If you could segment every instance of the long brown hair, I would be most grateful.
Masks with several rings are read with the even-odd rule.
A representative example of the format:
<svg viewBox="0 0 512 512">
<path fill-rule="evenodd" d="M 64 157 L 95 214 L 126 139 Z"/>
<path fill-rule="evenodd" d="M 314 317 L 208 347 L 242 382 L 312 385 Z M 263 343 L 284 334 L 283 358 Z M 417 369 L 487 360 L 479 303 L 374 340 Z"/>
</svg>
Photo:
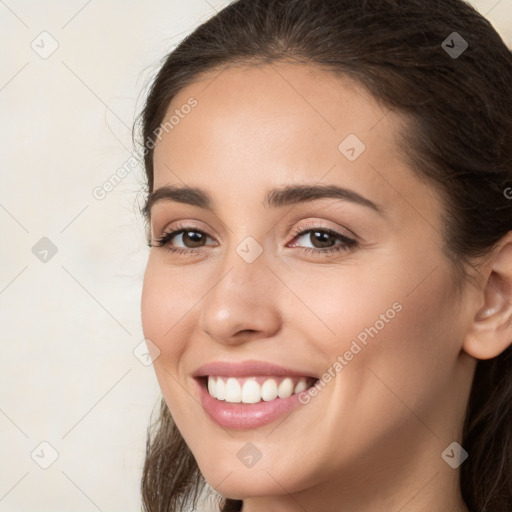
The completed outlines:
<svg viewBox="0 0 512 512">
<path fill-rule="evenodd" d="M 512 183 L 512 53 L 489 22 L 467 3 L 458 0 L 237 0 L 197 28 L 168 55 L 152 84 L 141 118 L 148 192 L 153 190 L 153 140 L 173 97 L 202 74 L 236 63 L 246 64 L 290 60 L 314 64 L 325 70 L 352 77 L 385 106 L 402 114 L 408 121 L 408 130 L 403 135 L 401 148 L 412 169 L 438 190 L 445 204 L 444 248 L 457 276 L 464 280 L 466 267 L 477 257 L 485 256 L 512 227 L 512 203 L 504 192 Z M 512 346 L 496 358 L 478 361 L 463 430 L 463 446 L 471 454 L 460 468 L 460 483 L 463 499 L 471 512 L 512 512 Z M 148 430 L 146 458 L 143 470 L 142 491 L 144 510 L 148 512 L 180 511 L 195 506 L 205 483 L 194 458 L 176 427 L 163 399 L 160 417 Z M 219 497 L 219 508 L 224 512 L 241 510 L 242 501 Z"/>
</svg>

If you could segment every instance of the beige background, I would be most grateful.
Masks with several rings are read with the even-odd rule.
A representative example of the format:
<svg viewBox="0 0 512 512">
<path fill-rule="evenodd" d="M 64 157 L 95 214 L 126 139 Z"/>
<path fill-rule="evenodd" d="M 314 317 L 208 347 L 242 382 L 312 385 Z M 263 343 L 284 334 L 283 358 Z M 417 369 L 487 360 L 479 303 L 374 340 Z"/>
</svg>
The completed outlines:
<svg viewBox="0 0 512 512">
<path fill-rule="evenodd" d="M 92 193 L 129 160 L 132 151 L 131 126 L 142 105 L 145 90 L 162 57 L 191 30 L 227 3 L 213 0 L 152 0 L 148 2 L 84 0 L 39 2 L 0 0 L 0 33 L 3 60 L 0 71 L 1 149 L 0 224 L 2 228 L 2 258 L 0 268 L 1 341 L 0 346 L 0 457 L 3 469 L 0 475 L 0 511 L 19 512 L 119 511 L 128 512 L 140 510 L 139 483 L 146 429 L 151 411 L 160 396 L 152 368 L 135 357 L 144 351 L 133 352 L 143 339 L 139 311 L 139 300 L 146 254 L 143 227 L 137 208 L 142 186 L 142 170 L 138 167 L 100 200 Z M 512 2 L 508 0 L 484 0 L 472 2 L 493 24 L 512 48 Z M 58 48 L 49 57 L 45 53 L 58 43 Z"/>
</svg>

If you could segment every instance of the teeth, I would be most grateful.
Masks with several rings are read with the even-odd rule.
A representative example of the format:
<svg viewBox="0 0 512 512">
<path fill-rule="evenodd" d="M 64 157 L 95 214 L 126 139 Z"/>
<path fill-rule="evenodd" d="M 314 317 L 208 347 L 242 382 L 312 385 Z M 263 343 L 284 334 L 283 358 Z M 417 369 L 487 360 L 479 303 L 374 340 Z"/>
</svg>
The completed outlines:
<svg viewBox="0 0 512 512">
<path fill-rule="evenodd" d="M 293 381 L 289 378 L 285 378 L 280 384 L 278 388 L 278 396 L 281 398 L 287 398 L 291 396 L 293 392 L 294 388 Z"/>
<path fill-rule="evenodd" d="M 221 379 L 220 378 L 216 380 L 215 387 L 215 391 L 213 395 L 210 391 L 210 395 L 214 396 L 220 400 L 224 400 L 225 398 L 225 382 Z M 211 379 L 213 382 L 213 379 L 209 378 L 209 382 Z"/>
<path fill-rule="evenodd" d="M 208 381 L 207 386 L 209 394 L 213 397 L 231 403 L 242 403 L 253 404 L 262 401 L 270 401 L 278 398 L 287 398 L 293 395 L 301 392 L 307 389 L 311 383 L 309 378 L 294 378 L 286 377 L 283 379 L 256 377 L 241 378 L 208 376 Z"/>
<path fill-rule="evenodd" d="M 212 396 L 216 396 L 216 383 L 214 378 L 208 378 L 208 390 L 210 395 Z"/>
<path fill-rule="evenodd" d="M 240 385 L 235 378 L 229 378 L 226 383 L 225 390 L 225 401 L 232 403 L 237 403 L 241 402 L 242 398 Z"/>
<path fill-rule="evenodd" d="M 256 381 L 250 380 L 246 380 L 243 386 L 241 396 L 241 401 L 244 403 L 258 403 L 261 399 L 261 392 L 260 385 Z"/>
<path fill-rule="evenodd" d="M 301 379 L 296 385 L 294 389 L 294 394 L 297 394 L 307 389 L 307 384 L 305 380 L 303 379 Z"/>
<path fill-rule="evenodd" d="M 276 399 L 278 395 L 278 390 L 276 382 L 274 379 L 267 379 L 261 387 L 261 396 L 264 401 L 270 401 Z"/>
</svg>

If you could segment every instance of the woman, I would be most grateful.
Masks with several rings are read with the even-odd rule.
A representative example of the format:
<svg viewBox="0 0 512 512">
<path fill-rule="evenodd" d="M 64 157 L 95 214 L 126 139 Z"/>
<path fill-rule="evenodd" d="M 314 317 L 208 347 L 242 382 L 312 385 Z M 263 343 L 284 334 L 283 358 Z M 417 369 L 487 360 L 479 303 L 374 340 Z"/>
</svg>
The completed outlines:
<svg viewBox="0 0 512 512">
<path fill-rule="evenodd" d="M 144 209 L 151 248 L 144 281 L 142 315 L 144 333 L 155 353 L 154 367 L 163 395 L 160 419 L 149 433 L 142 488 L 145 511 L 191 511 L 206 483 L 216 491 L 221 511 L 442 511 L 503 512 L 512 510 L 512 200 L 512 69 L 512 54 L 488 21 L 461 0 L 238 0 L 196 29 L 169 55 L 155 79 L 142 116 L 148 195 Z"/>
</svg>

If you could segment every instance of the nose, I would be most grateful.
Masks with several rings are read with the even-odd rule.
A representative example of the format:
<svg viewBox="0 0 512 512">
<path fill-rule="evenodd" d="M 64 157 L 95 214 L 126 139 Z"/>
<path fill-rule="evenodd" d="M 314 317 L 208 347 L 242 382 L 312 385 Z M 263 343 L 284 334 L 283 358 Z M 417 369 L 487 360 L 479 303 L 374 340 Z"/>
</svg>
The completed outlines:
<svg viewBox="0 0 512 512">
<path fill-rule="evenodd" d="M 281 325 L 281 316 L 278 308 L 277 279 L 267 267 L 263 255 L 251 263 L 247 263 L 235 253 L 232 258 L 226 259 L 222 273 L 217 274 L 218 278 L 202 302 L 202 308 L 199 322 L 200 328 L 212 339 L 220 343 L 234 345 L 242 343 L 250 339 L 266 338 L 274 336 L 279 330 Z"/>
</svg>

